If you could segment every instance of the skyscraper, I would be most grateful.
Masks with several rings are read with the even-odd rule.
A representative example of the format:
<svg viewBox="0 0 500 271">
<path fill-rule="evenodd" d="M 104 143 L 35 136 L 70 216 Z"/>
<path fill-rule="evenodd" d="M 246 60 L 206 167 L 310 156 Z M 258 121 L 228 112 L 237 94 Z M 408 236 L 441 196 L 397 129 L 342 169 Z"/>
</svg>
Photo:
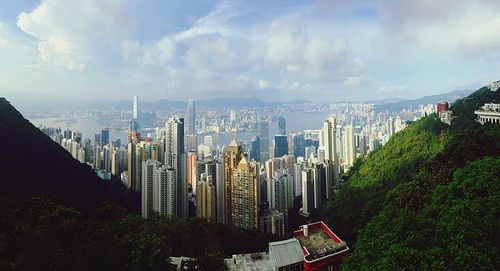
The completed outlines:
<svg viewBox="0 0 500 271">
<path fill-rule="evenodd" d="M 345 162 L 344 164 L 346 168 L 348 168 L 352 166 L 355 159 L 356 155 L 354 140 L 353 128 L 352 125 L 347 125 L 345 129 L 344 150 L 344 154 Z"/>
<path fill-rule="evenodd" d="M 175 170 L 175 174 L 177 186 L 176 192 L 177 208 L 177 216 L 184 218 L 188 216 L 187 184 L 186 171 L 186 156 L 184 142 L 184 118 L 171 118 L 166 121 L 165 135 L 166 139 L 165 146 L 165 166 L 169 169 Z"/>
<path fill-rule="evenodd" d="M 187 155 L 187 179 L 188 187 L 189 185 L 192 189 L 193 193 L 195 196 L 197 192 L 197 158 L 196 153 L 192 152 L 188 152 Z"/>
<path fill-rule="evenodd" d="M 154 177 L 156 168 L 160 166 L 160 162 L 152 160 L 142 161 L 142 172 L 141 203 L 141 214 L 143 218 L 152 218 L 154 213 L 154 200 L 153 202 L 154 196 L 153 197 L 154 190 Z"/>
<path fill-rule="evenodd" d="M 212 176 L 202 173 L 201 176 L 200 181 L 198 185 L 197 208 L 196 212 L 198 217 L 202 217 L 208 219 L 206 220 L 215 221 L 216 219 L 216 191 L 212 181 Z"/>
<path fill-rule="evenodd" d="M 256 136 L 252 139 L 251 144 L 250 158 L 256 160 L 256 161 L 260 161 L 260 137 L 258 136 Z"/>
<path fill-rule="evenodd" d="M 225 212 L 225 219 L 226 223 L 232 223 L 232 205 L 231 201 L 233 193 L 232 189 L 234 180 L 234 172 L 236 172 L 237 167 L 239 163 L 243 156 L 243 151 L 242 153 L 241 147 L 234 138 L 226 149 L 224 155 L 224 198 L 225 202 L 224 206 Z"/>
<path fill-rule="evenodd" d="M 133 105 L 133 118 L 134 120 L 138 120 L 138 96 L 134 96 Z"/>
<path fill-rule="evenodd" d="M 176 211 L 177 202 L 176 195 L 177 186 L 176 179 L 176 173 L 174 169 L 169 169 L 164 166 L 155 168 L 154 183 L 154 200 L 155 204 L 154 209 L 160 216 L 176 216 Z"/>
<path fill-rule="evenodd" d="M 297 133 L 293 138 L 293 146 L 294 152 L 293 154 L 295 158 L 300 157 L 305 157 L 305 142 L 304 135 L 301 133 Z"/>
<path fill-rule="evenodd" d="M 102 147 L 109 144 L 110 142 L 110 132 L 108 128 L 104 128 L 101 132 L 101 145 Z"/>
<path fill-rule="evenodd" d="M 313 174 L 311 169 L 310 168 L 306 168 L 301 172 L 302 176 L 301 178 L 302 182 L 302 213 L 306 215 L 309 215 L 314 208 L 314 201 L 313 180 Z"/>
<path fill-rule="evenodd" d="M 286 135 L 275 135 L 275 144 L 274 157 L 280 157 L 288 154 L 288 140 Z"/>
<path fill-rule="evenodd" d="M 258 180 L 252 165 L 248 163 L 247 159 L 243 155 L 237 166 L 235 171 L 233 171 L 233 178 L 231 186 L 231 205 L 230 209 L 231 213 L 231 221 L 234 226 L 246 229 L 258 229 Z"/>
<path fill-rule="evenodd" d="M 267 161 L 269 158 L 269 129 L 268 122 L 264 121 L 260 123 L 260 161 Z"/>
<path fill-rule="evenodd" d="M 226 224 L 227 222 L 226 218 L 225 205 L 226 202 L 225 197 L 225 192 L 224 194 L 225 188 L 225 180 L 224 164 L 219 161 L 216 161 L 216 199 L 217 209 L 216 214 L 217 212 L 217 222 L 219 223 Z"/>
<path fill-rule="evenodd" d="M 189 99 L 188 101 L 187 108 L 187 117 L 186 115 L 187 121 L 187 135 L 195 135 L 196 133 L 196 128 L 195 124 L 196 124 L 195 106 L 195 102 L 193 99 Z"/>
<path fill-rule="evenodd" d="M 325 160 L 333 164 L 334 170 L 334 178 L 338 180 L 339 174 L 339 161 L 337 153 L 338 153 L 336 141 L 336 118 L 331 117 L 323 122 L 323 138 L 325 150 Z"/>
<path fill-rule="evenodd" d="M 278 119 L 278 131 L 280 135 L 286 135 L 286 121 L 284 117 L 283 116 L 279 116 Z"/>
</svg>

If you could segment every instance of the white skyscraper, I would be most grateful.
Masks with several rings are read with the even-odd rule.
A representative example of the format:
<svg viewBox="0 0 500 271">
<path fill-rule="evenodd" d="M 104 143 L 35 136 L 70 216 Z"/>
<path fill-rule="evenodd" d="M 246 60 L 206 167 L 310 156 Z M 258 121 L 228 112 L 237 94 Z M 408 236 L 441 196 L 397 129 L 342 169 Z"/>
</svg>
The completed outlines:
<svg viewBox="0 0 500 271">
<path fill-rule="evenodd" d="M 138 118 L 138 96 L 134 96 L 133 107 L 133 119 L 137 120 Z"/>
<path fill-rule="evenodd" d="M 187 193 L 186 156 L 184 142 L 184 118 L 171 118 L 166 121 L 165 136 L 165 166 L 169 169 L 175 170 L 176 174 L 175 173 L 177 187 L 176 191 L 177 211 L 177 217 L 187 218 L 188 214 L 188 204 Z"/>
<path fill-rule="evenodd" d="M 345 129 L 344 148 L 344 154 L 345 160 L 344 164 L 346 169 L 352 166 L 354 162 L 356 155 L 354 140 L 353 128 L 352 125 L 347 125 Z"/>
<path fill-rule="evenodd" d="M 189 99 L 188 101 L 187 108 L 187 135 L 195 135 L 196 133 L 196 123 L 195 106 L 195 102 L 193 99 Z"/>
</svg>

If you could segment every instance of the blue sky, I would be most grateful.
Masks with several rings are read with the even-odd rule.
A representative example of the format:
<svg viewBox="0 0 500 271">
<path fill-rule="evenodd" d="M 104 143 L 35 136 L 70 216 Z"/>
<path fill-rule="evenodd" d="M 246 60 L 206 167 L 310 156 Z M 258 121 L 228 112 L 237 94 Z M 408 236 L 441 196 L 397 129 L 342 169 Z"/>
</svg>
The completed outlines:
<svg viewBox="0 0 500 271">
<path fill-rule="evenodd" d="M 309 1 L 223 1 L 201 0 L 194 1 L 126 0 L 57 0 L 25 1 L 3 0 L 0 5 L 0 95 L 34 95 L 118 99 L 139 95 L 145 100 L 203 98 L 230 96 L 256 96 L 266 100 L 308 99 L 327 102 L 399 97 L 412 98 L 459 89 L 479 87 L 500 78 L 500 1 L 490 0 L 435 1 L 427 0 L 401 1 L 397 0 Z"/>
</svg>

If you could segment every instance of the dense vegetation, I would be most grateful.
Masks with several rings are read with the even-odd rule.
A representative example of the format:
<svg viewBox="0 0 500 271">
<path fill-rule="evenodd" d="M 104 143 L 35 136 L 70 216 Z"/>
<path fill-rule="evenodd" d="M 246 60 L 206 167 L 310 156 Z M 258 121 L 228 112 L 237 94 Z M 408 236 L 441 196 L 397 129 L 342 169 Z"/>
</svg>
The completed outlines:
<svg viewBox="0 0 500 271">
<path fill-rule="evenodd" d="M 367 157 L 359 160 L 346 176 L 347 184 L 325 207 L 323 212 L 336 231 L 346 236 L 353 249 L 351 255 L 342 266 L 344 270 L 411 270 L 416 269 L 465 270 L 482 269 L 491 270 L 500 266 L 499 246 L 500 186 L 500 126 L 487 124 L 482 126 L 475 122 L 473 111 L 486 102 L 500 99 L 500 92 L 491 92 L 485 87 L 453 104 L 454 118 L 450 126 L 441 124 L 434 114 L 412 124 L 406 129 L 392 138 L 385 146 Z"/>
<path fill-rule="evenodd" d="M 246 231 L 208 222 L 200 219 L 179 219 L 143 220 L 138 214 L 139 198 L 118 182 L 104 182 L 95 175 L 89 167 L 75 160 L 63 149 L 26 120 L 5 99 L 0 98 L 0 188 L 0 270 L 173 270 L 168 262 L 169 256 L 188 256 L 198 258 L 202 270 L 224 270 L 223 258 L 237 253 L 260 251 L 266 248 L 269 238 L 252 231 Z"/>
</svg>

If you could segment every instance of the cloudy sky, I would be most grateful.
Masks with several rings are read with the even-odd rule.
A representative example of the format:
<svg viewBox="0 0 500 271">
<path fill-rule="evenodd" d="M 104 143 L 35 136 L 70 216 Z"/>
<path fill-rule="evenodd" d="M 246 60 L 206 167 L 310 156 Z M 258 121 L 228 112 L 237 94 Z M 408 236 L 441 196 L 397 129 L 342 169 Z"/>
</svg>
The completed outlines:
<svg viewBox="0 0 500 271">
<path fill-rule="evenodd" d="M 0 0 L 0 96 L 41 94 L 91 98 L 126 99 L 135 94 L 146 100 L 204 98 L 227 96 L 255 96 L 269 100 L 309 99 L 319 101 L 362 100 L 393 97 L 412 98 L 466 88 L 476 88 L 500 78 L 500 0 L 411 0 L 349 1 L 331 0 L 317 1 L 295 0 L 222 1 L 204 0 L 179 1 L 155 0 Z"/>
</svg>

